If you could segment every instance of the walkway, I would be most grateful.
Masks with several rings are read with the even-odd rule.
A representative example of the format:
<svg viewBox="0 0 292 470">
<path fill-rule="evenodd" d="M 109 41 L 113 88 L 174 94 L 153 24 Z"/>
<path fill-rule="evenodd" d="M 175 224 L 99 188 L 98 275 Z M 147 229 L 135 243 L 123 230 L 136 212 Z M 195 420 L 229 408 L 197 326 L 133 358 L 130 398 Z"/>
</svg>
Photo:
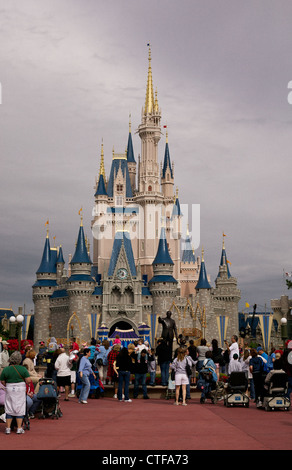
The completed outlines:
<svg viewBox="0 0 292 470">
<path fill-rule="evenodd" d="M 31 429 L 23 435 L 4 435 L 5 424 L 0 422 L 0 450 L 38 449 L 43 450 L 100 450 L 104 451 L 115 450 L 148 450 L 152 453 L 156 450 L 172 451 L 212 449 L 219 450 L 292 450 L 292 410 L 287 412 L 281 411 L 268 412 L 256 409 L 255 404 L 250 402 L 250 408 L 226 408 L 222 401 L 214 405 L 207 403 L 203 405 L 199 403 L 199 398 L 192 399 L 186 407 L 173 405 L 173 401 L 155 398 L 149 400 L 137 399 L 130 403 L 120 402 L 110 397 L 89 400 L 87 405 L 80 405 L 75 397 L 66 403 L 62 397 L 60 401 L 63 417 L 58 420 L 47 419 L 43 420 L 35 419 L 31 421 Z"/>
</svg>

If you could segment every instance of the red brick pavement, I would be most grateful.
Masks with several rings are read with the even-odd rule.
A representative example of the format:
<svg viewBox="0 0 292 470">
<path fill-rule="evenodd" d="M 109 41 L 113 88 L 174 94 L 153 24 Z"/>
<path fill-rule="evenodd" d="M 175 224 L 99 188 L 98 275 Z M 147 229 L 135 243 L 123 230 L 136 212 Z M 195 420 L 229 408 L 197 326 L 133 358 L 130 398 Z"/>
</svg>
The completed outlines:
<svg viewBox="0 0 292 470">
<path fill-rule="evenodd" d="M 255 404 L 250 402 L 250 408 L 226 408 L 222 401 L 213 406 L 211 403 L 199 404 L 199 398 L 192 399 L 186 407 L 173 405 L 173 401 L 163 399 L 135 400 L 131 403 L 119 402 L 116 399 L 106 397 L 99 399 L 89 399 L 87 405 L 82 405 L 74 398 L 67 402 L 60 400 L 63 417 L 57 420 L 48 419 L 42 420 L 37 419 L 31 420 L 31 427 L 24 435 L 4 434 L 5 424 L 0 423 L 0 450 L 101 450 L 148 450 L 153 451 L 198 450 L 292 450 L 291 432 L 292 428 L 292 411 L 280 411 L 268 412 L 256 409 Z"/>
</svg>

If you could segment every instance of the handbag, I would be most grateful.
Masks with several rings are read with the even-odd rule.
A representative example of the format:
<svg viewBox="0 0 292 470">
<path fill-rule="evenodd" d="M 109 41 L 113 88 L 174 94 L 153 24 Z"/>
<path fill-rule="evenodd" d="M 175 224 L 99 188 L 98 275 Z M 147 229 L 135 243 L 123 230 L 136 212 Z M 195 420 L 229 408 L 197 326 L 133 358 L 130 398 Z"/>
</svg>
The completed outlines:
<svg viewBox="0 0 292 470">
<path fill-rule="evenodd" d="M 189 378 L 192 374 L 192 368 L 189 363 L 186 357 L 186 372 Z"/>
</svg>

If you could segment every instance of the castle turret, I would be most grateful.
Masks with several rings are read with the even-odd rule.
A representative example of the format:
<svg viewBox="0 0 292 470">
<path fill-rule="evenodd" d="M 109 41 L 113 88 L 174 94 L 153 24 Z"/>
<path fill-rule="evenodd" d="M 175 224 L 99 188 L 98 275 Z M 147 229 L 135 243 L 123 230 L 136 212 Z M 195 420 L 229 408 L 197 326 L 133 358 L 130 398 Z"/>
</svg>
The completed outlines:
<svg viewBox="0 0 292 470">
<path fill-rule="evenodd" d="M 133 195 L 134 194 L 136 190 L 136 167 L 137 165 L 135 160 L 133 146 L 132 140 L 131 125 L 131 121 L 129 124 L 129 131 L 127 149 L 127 160 L 130 179 L 132 191 Z"/>
<path fill-rule="evenodd" d="M 168 140 L 168 132 L 166 132 L 166 142 L 165 149 L 164 160 L 161 172 L 161 180 L 162 192 L 165 198 L 173 199 L 174 195 L 174 174 L 170 159 L 169 147 Z"/>
<path fill-rule="evenodd" d="M 91 270 L 92 264 L 86 243 L 83 227 L 83 221 L 81 216 L 81 221 L 75 252 L 70 262 L 71 268 L 71 275 L 67 281 L 67 291 L 69 298 L 69 312 L 74 312 L 82 325 L 82 339 L 87 341 L 90 340 L 90 328 L 88 318 L 88 316 L 91 312 L 91 296 L 94 291 L 95 286 L 95 282 L 91 275 Z M 63 324 L 64 330 L 64 337 L 66 332 L 65 327 L 67 326 L 68 320 Z"/>
<path fill-rule="evenodd" d="M 198 266 L 193 248 L 191 244 L 189 230 L 187 227 L 187 231 L 185 241 L 183 245 L 183 249 L 180 266 L 180 273 L 181 297 L 187 297 L 192 294 L 195 294 L 196 290 L 195 289 L 198 279 L 199 271 Z"/>
<path fill-rule="evenodd" d="M 56 256 L 56 252 L 51 250 L 49 238 L 49 231 L 48 228 L 41 262 L 36 274 L 36 281 L 33 286 L 34 318 L 34 340 L 35 348 L 38 349 L 39 342 L 47 339 L 50 334 L 50 298 L 57 286 Z"/>
<path fill-rule="evenodd" d="M 164 227 L 162 227 L 156 256 L 152 264 L 154 276 L 149 280 L 149 289 L 152 295 L 153 301 L 153 312 L 164 312 L 170 309 L 173 300 L 177 293 L 177 288 L 178 282 L 173 276 L 173 270 L 174 264 L 169 253 L 166 237 L 166 232 Z"/>
</svg>

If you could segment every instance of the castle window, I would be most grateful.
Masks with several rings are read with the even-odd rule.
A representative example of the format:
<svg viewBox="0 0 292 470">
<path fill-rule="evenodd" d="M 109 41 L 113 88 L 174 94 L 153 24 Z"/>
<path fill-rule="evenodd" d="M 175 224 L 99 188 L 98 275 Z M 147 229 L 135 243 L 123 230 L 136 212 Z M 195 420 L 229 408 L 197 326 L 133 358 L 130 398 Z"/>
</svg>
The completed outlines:
<svg viewBox="0 0 292 470">
<path fill-rule="evenodd" d="M 148 187 L 148 191 L 152 191 L 152 186 L 150 184 Z"/>
<path fill-rule="evenodd" d="M 123 192 L 123 185 L 121 184 L 117 184 L 116 187 L 116 191 L 119 192 Z"/>
</svg>

